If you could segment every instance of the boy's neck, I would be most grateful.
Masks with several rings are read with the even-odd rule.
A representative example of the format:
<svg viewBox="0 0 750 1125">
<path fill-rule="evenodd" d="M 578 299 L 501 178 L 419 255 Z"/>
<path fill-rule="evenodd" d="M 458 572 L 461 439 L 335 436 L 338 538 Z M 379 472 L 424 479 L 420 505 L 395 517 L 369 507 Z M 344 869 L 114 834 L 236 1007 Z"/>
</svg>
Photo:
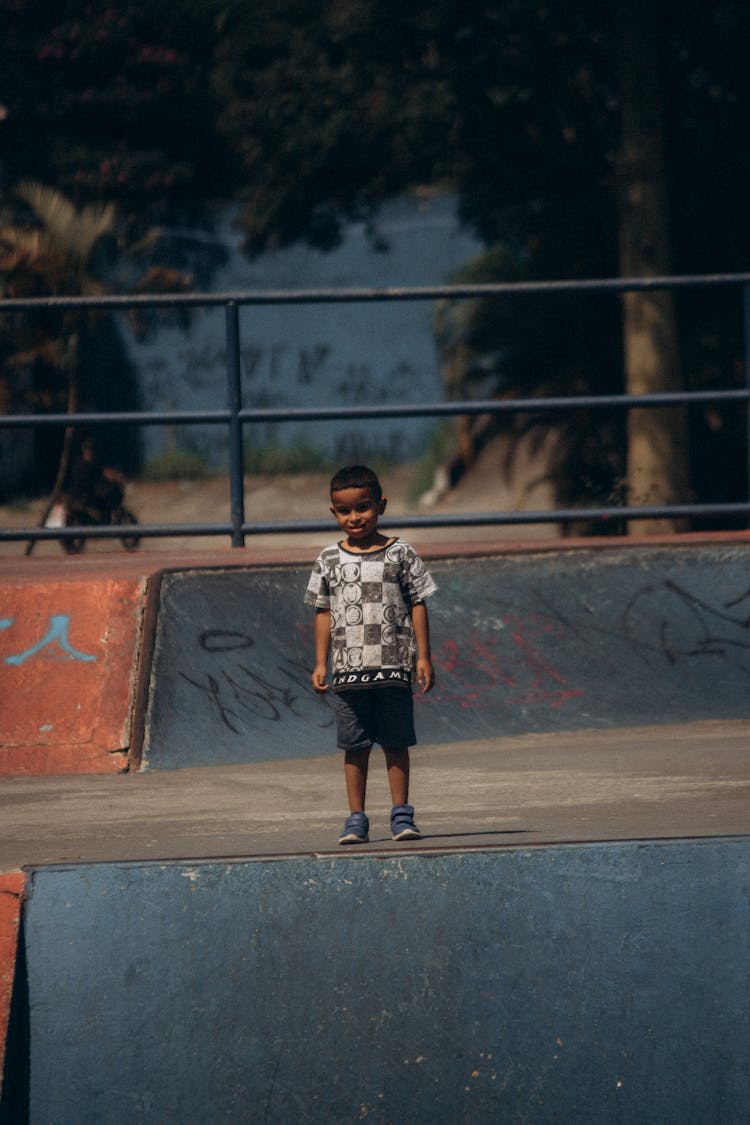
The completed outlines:
<svg viewBox="0 0 750 1125">
<path fill-rule="evenodd" d="M 393 537 L 388 537 L 377 531 L 376 531 L 369 540 L 352 542 L 348 537 L 342 541 L 342 545 L 348 550 L 353 553 L 366 553 L 378 550 L 389 544 L 393 541 Z"/>
</svg>

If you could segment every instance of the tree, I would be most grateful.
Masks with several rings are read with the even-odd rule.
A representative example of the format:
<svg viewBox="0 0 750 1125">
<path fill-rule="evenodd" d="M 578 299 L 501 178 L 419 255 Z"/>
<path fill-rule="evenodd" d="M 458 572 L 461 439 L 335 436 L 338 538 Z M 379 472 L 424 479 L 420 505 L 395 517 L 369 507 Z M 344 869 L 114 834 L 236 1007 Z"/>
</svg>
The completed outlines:
<svg viewBox="0 0 750 1125">
<path fill-rule="evenodd" d="M 0 125 L 5 182 L 12 183 L 25 178 L 53 185 L 78 205 L 105 201 L 117 203 L 121 223 L 132 222 L 146 228 L 156 217 L 201 207 L 207 200 L 231 194 L 229 180 L 232 158 L 215 127 L 217 107 L 211 83 L 212 26 L 219 6 L 210 0 L 170 3 L 158 0 L 143 4 L 120 0 L 99 4 L 68 0 L 0 0 L 5 19 L 0 44 L 0 101 L 5 113 Z"/>
<path fill-rule="evenodd" d="M 112 205 L 88 205 L 79 211 L 59 192 L 34 183 L 22 183 L 17 192 L 39 218 L 39 225 L 6 221 L 0 228 L 0 279 L 3 297 L 16 297 L 73 295 L 94 296 L 102 293 L 102 287 L 89 271 L 90 260 L 97 243 L 113 229 L 115 213 Z M 27 314 L 3 318 L 4 366 L 11 371 L 31 370 L 35 376 L 32 393 L 25 396 L 30 407 L 48 401 L 57 373 L 62 376 L 65 412 L 73 416 L 80 407 L 80 368 L 79 359 L 81 334 L 86 331 L 86 318 L 78 312 L 51 312 L 39 315 Z M 62 489 L 69 463 L 74 433 L 72 425 L 65 430 L 57 473 L 42 523 L 46 520 Z M 21 395 L 8 393 L 8 399 L 17 403 Z"/>
<path fill-rule="evenodd" d="M 539 235 L 559 200 L 568 212 L 571 198 L 583 195 L 588 213 L 609 171 L 605 141 L 615 114 L 605 89 L 609 59 L 603 46 L 598 5 L 580 4 L 560 14 L 549 6 L 522 2 L 466 4 L 451 0 L 403 5 L 388 0 L 331 0 L 321 5 L 305 0 L 287 0 L 273 6 L 274 18 L 229 2 L 217 49 L 216 73 L 224 107 L 220 125 L 243 158 L 244 192 L 256 206 L 247 208 L 243 219 L 253 251 L 319 232 L 323 214 L 333 232 L 341 214 L 366 213 L 386 197 L 418 184 L 446 182 L 459 191 L 463 215 L 489 245 L 511 236 L 528 243 Z M 581 249 L 589 255 L 594 240 L 589 237 Z"/>
<path fill-rule="evenodd" d="M 619 85 L 621 104 L 621 138 L 617 172 L 620 272 L 624 277 L 667 276 L 672 272 L 671 238 L 663 123 L 660 54 L 664 35 L 653 0 L 625 0 L 617 6 Z M 689 461 L 687 419 L 685 407 L 668 410 L 636 409 L 628 414 L 628 500 L 633 506 L 683 504 L 689 499 Z M 623 296 L 623 326 L 625 381 L 628 392 L 634 395 L 684 390 L 673 296 L 670 292 L 635 292 Z M 676 521 L 652 520 L 632 525 L 637 532 L 660 531 L 685 526 Z"/>
<path fill-rule="evenodd" d="M 610 295 L 526 296 L 482 299 L 438 301 L 433 322 L 446 396 L 453 400 L 552 397 L 611 394 L 613 372 L 623 372 L 619 303 Z M 543 452 L 546 473 L 561 507 L 614 506 L 625 500 L 626 438 L 622 412 L 597 408 L 554 414 L 539 413 L 466 416 L 456 419 L 456 445 L 443 475 L 455 483 L 470 469 L 479 453 L 499 432 L 506 436 L 506 459 L 497 471 L 512 475 L 516 451 L 529 437 L 533 452 Z M 525 255 L 497 246 L 457 271 L 451 280 L 459 284 L 483 284 L 501 279 L 513 282 L 537 281 Z M 623 524 L 611 520 L 597 527 L 587 524 L 583 510 L 576 533 L 623 534 Z"/>
<path fill-rule="evenodd" d="M 225 3 L 216 52 L 215 81 L 224 107 L 218 123 L 231 147 L 241 158 L 242 223 L 249 251 L 256 252 L 305 239 L 325 249 L 338 243 L 343 217 L 372 217 L 380 203 L 412 184 L 439 179 L 453 169 L 449 151 L 440 159 L 451 114 L 450 90 L 445 81 L 445 64 L 436 36 L 449 43 L 453 3 L 399 5 L 390 0 L 330 0 L 320 5 L 307 0 L 265 0 L 250 7 L 238 0 Z"/>
<path fill-rule="evenodd" d="M 5 0 L 15 13 L 10 32 L 0 43 L 0 97 L 7 105 L 5 162 L 12 175 L 43 167 L 80 202 L 115 197 L 127 213 L 145 215 L 226 193 L 240 201 L 247 248 L 253 253 L 304 238 L 321 247 L 334 246 L 346 216 L 365 218 L 377 240 L 377 209 L 382 200 L 418 185 L 445 185 L 458 194 L 462 216 L 491 248 L 504 247 L 494 262 L 521 261 L 525 277 L 548 278 L 745 269 L 748 249 L 744 212 L 750 188 L 750 151 L 743 144 L 750 90 L 744 47 L 750 33 L 750 7 L 735 0 L 718 0 L 708 8 L 697 0 L 622 0 L 618 5 L 582 0 L 571 6 L 528 0 L 415 0 L 408 6 L 385 0 L 213 0 L 144 6 L 113 0 L 102 9 L 65 0 Z M 738 321 L 693 300 L 635 296 L 624 302 L 624 354 L 611 347 L 605 389 L 673 389 L 730 370 L 739 337 Z M 678 500 L 702 488 L 701 474 L 686 481 L 687 428 L 710 437 L 708 415 L 649 412 L 635 413 L 630 429 L 631 499 Z M 573 353 L 566 342 L 569 376 L 581 389 L 592 377 L 589 363 L 571 368 Z M 729 414 L 717 413 L 722 441 L 741 430 Z M 645 463 L 644 448 L 669 450 L 658 463 Z M 692 444 L 703 457 L 707 442 Z"/>
<path fill-rule="evenodd" d="M 33 219 L 22 220 L 6 215 L 0 223 L 0 293 L 5 297 L 99 296 L 105 292 L 105 286 L 92 270 L 96 248 L 116 227 L 115 205 L 90 204 L 78 209 L 61 192 L 30 181 L 19 185 L 17 192 L 33 213 Z M 84 388 L 81 352 L 99 314 L 68 310 L 44 310 L 4 316 L 0 321 L 0 357 L 4 374 L 6 402 L 12 407 L 41 412 L 64 412 L 72 419 L 64 431 L 55 478 L 40 522 L 43 527 L 65 484 L 75 434 L 74 419 L 82 404 Z M 136 291 L 172 291 L 189 286 L 191 279 L 153 267 L 132 286 Z M 20 377 L 25 373 L 32 377 L 27 382 Z"/>
<path fill-rule="evenodd" d="M 240 4 L 232 6 L 217 56 L 227 136 L 242 155 L 248 203 L 242 215 L 251 251 L 305 236 L 323 246 L 335 242 L 342 214 L 372 214 L 378 200 L 413 183 L 446 180 L 459 191 L 462 215 L 490 245 L 504 245 L 509 252 L 493 261 L 522 260 L 526 277 L 650 276 L 675 269 L 743 268 L 738 224 L 750 184 L 750 166 L 744 148 L 731 145 L 730 121 L 741 137 L 750 88 L 740 49 L 750 28 L 746 7 L 730 0 L 706 8 L 696 2 L 624 0 L 616 6 L 589 2 L 560 6 L 523 0 L 469 5 L 452 0 L 402 6 L 388 2 L 334 0 L 321 6 L 290 0 L 251 25 Z M 689 499 L 687 422 L 683 411 L 633 411 L 627 434 L 627 492 L 617 480 L 618 445 L 596 462 L 587 473 L 604 487 L 601 466 L 610 463 L 610 487 L 632 503 L 666 504 Z M 631 295 L 624 299 L 622 361 L 609 363 L 604 390 L 679 390 L 688 378 L 679 361 L 678 313 L 669 294 Z M 559 372 L 583 389 L 592 381 L 591 365 L 584 361 Z M 703 237 L 705 212 L 715 241 L 709 250 Z M 568 340 L 559 336 L 558 345 L 573 360 Z M 498 337 L 486 343 L 490 354 L 500 350 Z M 639 520 L 634 530 L 658 530 Z"/>
</svg>

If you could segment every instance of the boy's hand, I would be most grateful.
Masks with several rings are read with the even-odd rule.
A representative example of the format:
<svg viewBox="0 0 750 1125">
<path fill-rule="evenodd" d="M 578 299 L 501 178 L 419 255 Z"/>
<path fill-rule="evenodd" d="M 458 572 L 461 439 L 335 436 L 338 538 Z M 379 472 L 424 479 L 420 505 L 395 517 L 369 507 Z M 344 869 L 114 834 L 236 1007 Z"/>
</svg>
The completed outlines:
<svg viewBox="0 0 750 1125">
<path fill-rule="evenodd" d="M 427 693 L 433 688 L 435 681 L 435 675 L 431 660 L 424 658 L 418 658 L 416 667 L 417 673 L 417 681 L 421 686 L 423 695 Z"/>
<path fill-rule="evenodd" d="M 312 673 L 311 678 L 312 685 L 316 693 L 323 693 L 329 690 L 326 680 L 327 674 L 327 665 L 316 665 Z"/>
</svg>

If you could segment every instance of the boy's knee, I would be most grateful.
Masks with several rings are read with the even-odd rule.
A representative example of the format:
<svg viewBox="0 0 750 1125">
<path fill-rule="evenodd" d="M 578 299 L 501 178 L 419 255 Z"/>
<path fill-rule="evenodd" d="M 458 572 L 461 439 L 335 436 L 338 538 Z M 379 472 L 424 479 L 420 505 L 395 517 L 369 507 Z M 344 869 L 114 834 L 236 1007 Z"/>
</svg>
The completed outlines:
<svg viewBox="0 0 750 1125">
<path fill-rule="evenodd" d="M 366 761 L 369 757 L 372 748 L 372 744 L 353 748 L 344 748 L 345 756 L 345 760 L 348 762 L 358 763 L 362 761 Z"/>
</svg>

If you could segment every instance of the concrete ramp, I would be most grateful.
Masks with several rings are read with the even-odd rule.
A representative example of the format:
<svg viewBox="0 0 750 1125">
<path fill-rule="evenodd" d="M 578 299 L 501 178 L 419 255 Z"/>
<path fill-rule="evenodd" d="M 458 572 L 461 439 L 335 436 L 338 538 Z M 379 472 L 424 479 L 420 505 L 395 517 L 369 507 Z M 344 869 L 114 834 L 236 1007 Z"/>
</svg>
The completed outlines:
<svg viewBox="0 0 750 1125">
<path fill-rule="evenodd" d="M 496 850 L 488 852 L 156 864 L 104 864 L 32 870 L 25 909 L 23 990 L 27 997 L 29 1070 L 6 1074 L 6 1097 L 27 1108 L 30 1125 L 107 1125 L 263 1122 L 327 1125 L 351 1123 L 438 1125 L 508 1122 L 644 1125 L 745 1124 L 750 1116 L 750 1076 L 746 1057 L 750 1031 L 750 842 L 748 838 Z"/>
<path fill-rule="evenodd" d="M 419 742 L 430 744 L 526 733 L 610 728 L 750 716 L 750 552 L 745 544 L 683 547 L 634 547 L 429 560 L 440 588 L 430 605 L 437 687 L 428 697 L 416 697 Z M 313 655 L 312 615 L 301 602 L 310 567 L 280 567 L 172 572 L 162 578 L 143 744 L 143 764 L 153 768 L 255 762 L 321 755 L 335 750 L 334 723 L 326 703 L 312 694 L 308 684 Z"/>
</svg>

